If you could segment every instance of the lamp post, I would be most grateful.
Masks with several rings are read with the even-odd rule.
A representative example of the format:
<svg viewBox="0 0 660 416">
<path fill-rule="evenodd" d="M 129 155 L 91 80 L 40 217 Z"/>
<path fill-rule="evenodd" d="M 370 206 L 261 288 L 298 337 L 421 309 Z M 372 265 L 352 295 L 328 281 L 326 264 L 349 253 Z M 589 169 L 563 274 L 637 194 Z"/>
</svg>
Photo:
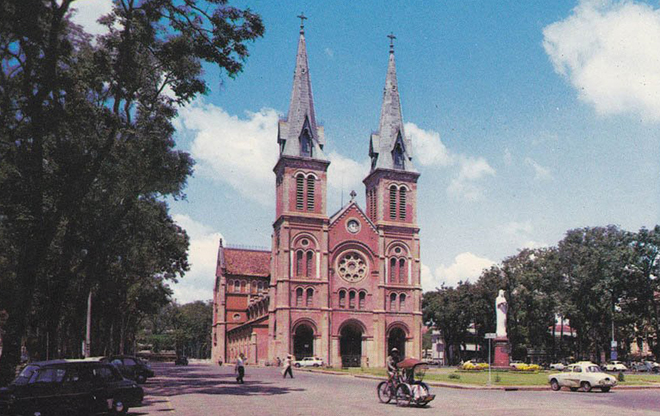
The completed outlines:
<svg viewBox="0 0 660 416">
<path fill-rule="evenodd" d="M 496 333 L 486 333 L 484 338 L 488 339 L 488 384 L 490 387 L 491 383 L 491 340 L 496 338 Z"/>
</svg>

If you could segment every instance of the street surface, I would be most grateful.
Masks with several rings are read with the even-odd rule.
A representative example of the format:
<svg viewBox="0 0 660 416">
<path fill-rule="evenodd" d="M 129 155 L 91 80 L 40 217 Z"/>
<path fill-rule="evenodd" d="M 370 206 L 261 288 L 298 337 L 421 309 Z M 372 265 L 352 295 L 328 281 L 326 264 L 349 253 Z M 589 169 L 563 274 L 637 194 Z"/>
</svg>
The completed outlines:
<svg viewBox="0 0 660 416">
<path fill-rule="evenodd" d="M 660 390 L 613 390 L 609 393 L 594 392 L 590 393 L 563 391 L 502 391 L 468 390 L 431 387 L 431 392 L 437 396 L 428 408 L 400 408 L 393 404 L 380 404 L 376 394 L 377 380 L 313 373 L 294 370 L 294 379 L 283 379 L 278 368 L 246 367 L 245 385 L 236 385 L 233 367 L 199 364 L 177 367 L 170 363 L 164 364 L 155 363 L 156 378 L 149 380 L 145 387 L 146 398 L 143 407 L 130 410 L 129 415 L 196 416 L 229 415 L 234 416 L 282 416 L 303 415 L 307 416 L 392 415 L 491 415 L 536 416 L 577 415 L 581 416 L 638 415 L 660 415 Z"/>
</svg>

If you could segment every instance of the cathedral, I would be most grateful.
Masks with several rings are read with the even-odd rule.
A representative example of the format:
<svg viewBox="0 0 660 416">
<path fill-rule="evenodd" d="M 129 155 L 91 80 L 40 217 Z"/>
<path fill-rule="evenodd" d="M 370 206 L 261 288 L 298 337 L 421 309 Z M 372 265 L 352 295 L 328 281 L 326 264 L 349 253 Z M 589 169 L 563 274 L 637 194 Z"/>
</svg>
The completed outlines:
<svg viewBox="0 0 660 416">
<path fill-rule="evenodd" d="M 275 176 L 276 204 L 271 251 L 227 247 L 220 241 L 214 290 L 214 304 L 212 357 L 215 362 L 233 362 L 241 352 L 250 364 L 269 364 L 292 354 L 297 360 L 314 355 L 333 367 L 382 367 L 390 350 L 396 346 L 405 357 L 421 357 L 422 328 L 419 231 L 416 204 L 418 172 L 413 168 L 411 140 L 405 134 L 396 74 L 395 57 L 391 35 L 389 58 L 378 131 L 372 134 L 367 145 L 372 167 L 364 180 L 367 207 L 360 207 L 355 200 L 356 193 L 351 191 L 351 200 L 329 217 L 326 204 L 328 159 L 324 152 L 325 139 L 323 126 L 317 124 L 309 72 L 304 29 L 301 24 L 290 105 L 287 116 L 278 123 L 279 158 L 273 169 Z"/>
</svg>

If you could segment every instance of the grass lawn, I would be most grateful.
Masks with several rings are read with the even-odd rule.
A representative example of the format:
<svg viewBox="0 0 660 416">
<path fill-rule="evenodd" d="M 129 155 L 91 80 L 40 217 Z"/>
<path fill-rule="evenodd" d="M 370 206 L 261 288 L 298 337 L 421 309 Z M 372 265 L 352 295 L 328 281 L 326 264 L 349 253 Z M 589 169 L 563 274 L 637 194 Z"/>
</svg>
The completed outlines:
<svg viewBox="0 0 660 416">
<path fill-rule="evenodd" d="M 429 381 L 435 381 L 461 384 L 482 385 L 487 385 L 488 381 L 488 371 L 473 372 L 459 371 L 454 368 L 431 368 L 426 373 L 424 380 Z M 492 385 L 515 386 L 538 386 L 548 385 L 548 375 L 557 371 L 541 371 L 537 373 L 527 373 L 510 371 L 506 372 L 493 371 L 491 374 Z M 618 383 L 621 385 L 648 385 L 660 383 L 660 375 L 646 374 L 624 374 L 625 381 Z M 340 372 L 350 374 L 365 374 L 381 376 L 386 376 L 386 372 L 384 368 L 350 368 L 346 369 L 338 368 L 324 368 L 327 370 Z M 450 378 L 450 375 L 458 376 L 460 378 Z"/>
</svg>

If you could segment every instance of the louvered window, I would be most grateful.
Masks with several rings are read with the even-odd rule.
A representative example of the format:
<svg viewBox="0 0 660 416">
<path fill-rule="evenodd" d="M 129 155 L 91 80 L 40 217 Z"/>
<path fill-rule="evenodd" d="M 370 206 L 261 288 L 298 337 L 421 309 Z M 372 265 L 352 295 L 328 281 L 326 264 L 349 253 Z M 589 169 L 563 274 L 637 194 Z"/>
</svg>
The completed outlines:
<svg viewBox="0 0 660 416">
<path fill-rule="evenodd" d="M 304 180 L 305 180 L 303 175 L 298 175 L 296 178 L 296 209 L 299 210 L 303 210 L 304 206 Z"/>
<path fill-rule="evenodd" d="M 306 254 L 306 272 L 305 276 L 307 277 L 311 277 L 313 272 L 313 252 L 309 250 Z"/>
<path fill-rule="evenodd" d="M 306 129 L 300 139 L 301 143 L 301 156 L 306 157 L 311 157 L 312 155 L 312 141 L 307 130 Z"/>
<path fill-rule="evenodd" d="M 397 169 L 404 169 L 404 157 L 403 150 L 399 142 L 397 144 L 394 150 L 393 155 L 394 168 Z"/>
<path fill-rule="evenodd" d="M 402 221 L 406 219 L 406 189 L 402 187 L 399 191 L 399 217 Z"/>
<path fill-rule="evenodd" d="M 359 303 L 358 305 L 359 309 L 365 309 L 366 293 L 364 292 L 360 292 L 359 295 Z"/>
<path fill-rule="evenodd" d="M 315 177 L 310 175 L 307 179 L 307 210 L 309 211 L 313 211 L 314 209 L 314 205 L 315 183 Z"/>
<path fill-rule="evenodd" d="M 300 307 L 303 303 L 303 290 L 302 288 L 298 288 L 296 291 L 296 306 Z"/>
<path fill-rule="evenodd" d="M 342 289 L 339 293 L 339 307 L 341 308 L 345 308 L 346 306 L 345 301 L 346 303 L 346 292 L 343 290 Z"/>
<path fill-rule="evenodd" d="M 395 283 L 396 281 L 396 270 L 397 262 L 395 258 L 392 258 L 390 261 L 389 279 L 389 283 Z"/>
<path fill-rule="evenodd" d="M 390 189 L 390 202 L 389 206 L 390 212 L 390 219 L 394 220 L 395 219 L 397 218 L 396 213 L 397 197 L 396 199 L 397 189 L 395 186 L 391 186 Z"/>
<path fill-rule="evenodd" d="M 311 307 L 313 304 L 313 296 L 314 292 L 313 289 L 309 288 L 306 293 L 306 305 L 307 307 Z"/>
<path fill-rule="evenodd" d="M 349 308 L 351 309 L 355 309 L 356 305 L 355 303 L 356 301 L 356 294 L 354 291 L 350 291 L 349 294 Z"/>
<path fill-rule="evenodd" d="M 296 276 L 302 276 L 303 268 L 303 252 L 301 251 L 297 251 L 296 254 Z"/>
<path fill-rule="evenodd" d="M 405 294 L 401 294 L 400 296 L 399 305 L 399 310 L 401 311 L 405 310 L 406 295 Z"/>
<path fill-rule="evenodd" d="M 397 294 L 393 293 L 390 296 L 390 310 L 392 311 L 396 311 L 396 295 Z"/>
<path fill-rule="evenodd" d="M 406 266 L 406 262 L 404 259 L 400 259 L 399 262 L 399 269 L 398 271 L 399 283 L 406 283 L 406 270 L 407 272 Z"/>
</svg>

